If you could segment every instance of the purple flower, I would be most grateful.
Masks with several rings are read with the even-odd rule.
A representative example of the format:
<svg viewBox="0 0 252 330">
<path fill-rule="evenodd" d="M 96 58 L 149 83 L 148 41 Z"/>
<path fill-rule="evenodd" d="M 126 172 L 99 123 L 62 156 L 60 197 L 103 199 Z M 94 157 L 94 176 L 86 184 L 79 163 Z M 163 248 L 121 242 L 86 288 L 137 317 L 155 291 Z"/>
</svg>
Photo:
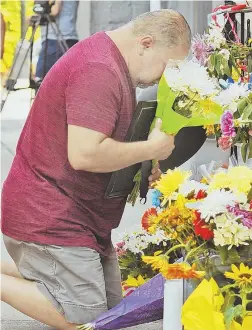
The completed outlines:
<svg viewBox="0 0 252 330">
<path fill-rule="evenodd" d="M 223 134 L 224 135 L 230 137 L 235 137 L 236 135 L 235 129 L 234 126 L 234 120 L 233 115 L 231 111 L 225 111 L 221 118 L 221 130 Z"/>
<path fill-rule="evenodd" d="M 198 34 L 193 38 L 192 43 L 192 52 L 194 57 L 200 65 L 205 66 L 207 61 L 209 49 L 205 41 L 205 37 L 203 34 L 202 36 Z"/>
<path fill-rule="evenodd" d="M 242 224 L 247 227 L 251 229 L 252 227 L 252 212 L 248 210 L 241 210 L 239 207 L 239 205 L 237 205 L 233 207 L 228 207 L 229 211 L 230 211 L 236 216 L 240 216 Z"/>
</svg>

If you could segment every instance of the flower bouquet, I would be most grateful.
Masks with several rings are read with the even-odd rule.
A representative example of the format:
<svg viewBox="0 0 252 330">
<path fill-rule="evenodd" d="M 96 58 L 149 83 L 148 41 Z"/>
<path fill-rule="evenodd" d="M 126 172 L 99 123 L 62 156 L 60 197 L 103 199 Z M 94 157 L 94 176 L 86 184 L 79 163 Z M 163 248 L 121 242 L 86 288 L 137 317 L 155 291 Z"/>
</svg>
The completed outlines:
<svg viewBox="0 0 252 330">
<path fill-rule="evenodd" d="M 145 255 L 153 254 L 165 248 L 169 248 L 170 244 L 170 240 L 165 234 L 162 230 L 157 230 L 155 234 L 151 234 L 146 231 L 147 230 L 141 229 L 135 231 L 130 233 L 124 233 L 120 242 L 116 244 L 115 248 L 118 256 L 119 265 L 121 270 L 123 293 L 124 291 L 124 296 L 131 294 L 134 290 L 159 273 L 154 270 L 142 260 L 142 256 Z M 171 255 L 171 260 L 173 261 L 177 260 L 181 256 L 175 252 L 174 255 Z M 155 212 L 155 209 L 149 211 L 151 212 Z"/>
<path fill-rule="evenodd" d="M 172 68 L 167 67 L 160 81 L 158 89 L 158 104 L 156 112 L 156 116 L 151 127 L 152 130 L 157 119 L 162 119 L 162 131 L 168 134 L 175 135 L 178 131 L 184 127 L 210 125 L 218 124 L 223 111 L 221 105 L 214 101 L 214 97 L 218 95 L 220 90 L 219 86 L 209 76 L 206 69 L 198 64 L 191 61 L 179 62 L 176 67 Z M 141 178 L 141 169 L 136 175 L 135 180 L 135 186 L 127 201 L 134 205 L 139 194 L 139 190 Z"/>
<path fill-rule="evenodd" d="M 143 256 L 142 259 L 154 269 L 158 269 L 165 277 L 169 278 L 169 267 L 175 267 L 169 263 L 169 252 L 179 249 L 185 257 L 185 261 L 190 261 L 191 265 L 195 262 L 198 268 L 207 271 L 207 275 L 211 277 L 214 266 L 210 261 L 217 256 L 221 258 L 221 264 L 229 266 L 232 262 L 237 263 L 241 262 L 241 257 L 245 254 L 248 262 L 252 262 L 252 257 L 250 253 L 246 253 L 251 246 L 252 242 L 252 170 L 246 167 L 233 167 L 224 172 L 216 173 L 204 183 L 189 180 L 190 173 L 178 170 L 168 171 L 155 185 L 154 202 L 158 209 L 157 215 L 145 218 L 147 232 L 154 233 L 158 230 L 163 230 L 172 241 L 174 245 L 169 250 L 165 250 L 153 256 Z"/>
<path fill-rule="evenodd" d="M 220 79 L 227 79 L 233 81 L 246 82 L 250 82 L 250 74 L 252 71 L 252 52 L 251 47 L 242 44 L 238 42 L 227 41 L 222 32 L 222 28 L 212 24 L 210 24 L 208 33 L 201 35 L 198 34 L 193 38 L 192 45 L 193 60 L 203 66 L 207 67 L 210 76 Z"/>
</svg>

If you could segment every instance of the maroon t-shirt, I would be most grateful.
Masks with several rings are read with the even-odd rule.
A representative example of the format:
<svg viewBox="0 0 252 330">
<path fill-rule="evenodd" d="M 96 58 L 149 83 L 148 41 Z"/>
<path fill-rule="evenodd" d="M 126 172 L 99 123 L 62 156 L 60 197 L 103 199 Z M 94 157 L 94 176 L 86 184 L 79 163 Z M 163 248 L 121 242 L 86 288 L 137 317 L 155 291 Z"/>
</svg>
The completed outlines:
<svg viewBox="0 0 252 330">
<path fill-rule="evenodd" d="M 67 155 L 67 124 L 80 126 L 101 132 L 118 141 L 124 141 L 128 129 L 131 122 L 135 105 L 135 90 L 132 84 L 127 66 L 119 50 L 110 38 L 104 32 L 100 32 L 78 43 L 65 54 L 53 67 L 45 78 L 36 97 L 18 143 L 16 155 L 9 174 L 4 184 L 2 195 L 2 232 L 15 239 L 42 244 L 66 246 L 84 246 L 95 249 L 99 252 L 106 255 L 109 251 L 111 243 L 111 230 L 119 225 L 126 202 L 125 198 L 104 199 L 105 192 L 111 173 L 93 173 L 74 170 L 69 163 Z M 79 141 L 79 143 L 88 143 L 88 141 Z"/>
</svg>

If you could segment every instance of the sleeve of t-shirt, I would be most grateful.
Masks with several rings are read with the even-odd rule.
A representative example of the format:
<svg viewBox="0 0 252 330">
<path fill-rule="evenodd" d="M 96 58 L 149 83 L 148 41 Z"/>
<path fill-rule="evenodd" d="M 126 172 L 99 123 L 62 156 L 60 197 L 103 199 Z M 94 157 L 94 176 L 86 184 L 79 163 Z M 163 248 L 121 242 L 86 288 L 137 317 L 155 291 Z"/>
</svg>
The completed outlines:
<svg viewBox="0 0 252 330">
<path fill-rule="evenodd" d="M 70 74 L 66 91 L 66 101 L 67 123 L 70 125 L 74 125 L 83 127 L 100 132 L 110 137 L 113 133 L 119 115 L 121 102 L 121 87 L 119 78 L 113 70 L 104 64 L 95 63 L 93 64 L 87 64 L 78 70 L 76 70 Z"/>
</svg>

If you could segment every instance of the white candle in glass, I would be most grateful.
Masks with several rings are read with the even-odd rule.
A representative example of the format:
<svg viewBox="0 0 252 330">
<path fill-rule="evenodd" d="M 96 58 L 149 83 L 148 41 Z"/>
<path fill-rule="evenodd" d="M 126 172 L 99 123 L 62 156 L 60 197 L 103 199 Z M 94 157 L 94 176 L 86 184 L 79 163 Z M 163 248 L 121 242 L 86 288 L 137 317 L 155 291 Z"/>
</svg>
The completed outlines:
<svg viewBox="0 0 252 330">
<path fill-rule="evenodd" d="M 172 280 L 168 280 L 165 282 L 164 291 L 164 305 L 163 326 L 163 330 L 182 330 L 181 318 L 181 314 L 183 303 L 183 279 L 176 279 Z"/>
</svg>

